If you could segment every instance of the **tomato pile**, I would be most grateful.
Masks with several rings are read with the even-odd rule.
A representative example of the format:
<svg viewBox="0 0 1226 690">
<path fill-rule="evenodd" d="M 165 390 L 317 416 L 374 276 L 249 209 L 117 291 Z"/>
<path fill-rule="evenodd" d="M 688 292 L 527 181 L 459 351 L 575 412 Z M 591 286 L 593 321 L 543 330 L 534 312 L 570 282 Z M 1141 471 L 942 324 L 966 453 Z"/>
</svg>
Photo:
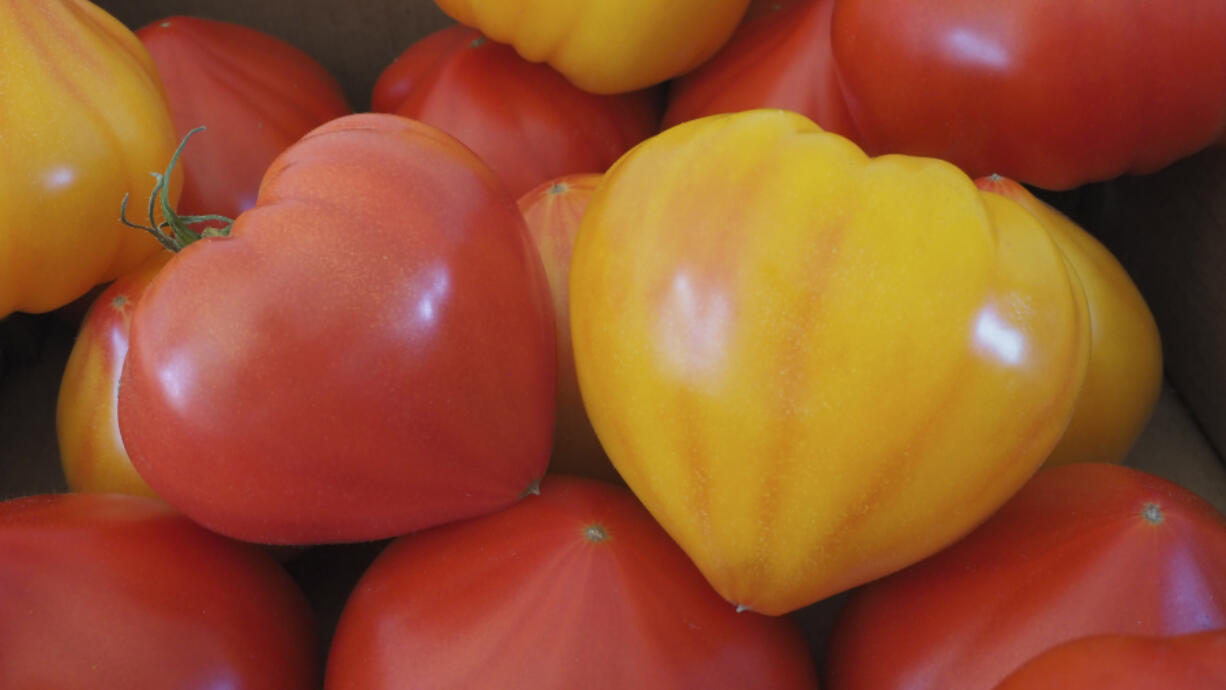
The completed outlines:
<svg viewBox="0 0 1226 690">
<path fill-rule="evenodd" d="M 1162 346 L 1152 314 L 1126 270 L 1094 236 L 1041 199 L 1049 191 L 1157 169 L 1226 138 L 1226 1 L 1190 0 L 1175 8 L 1140 2 L 907 3 L 890 0 L 436 1 L 458 23 L 406 45 L 355 113 L 335 78 L 300 49 L 244 25 L 172 15 L 133 31 L 87 0 L 10 0 L 0 10 L 0 314 L 55 311 L 88 294 L 92 302 L 64 371 L 56 410 L 62 468 L 71 492 L 0 502 L 0 687 L 441 688 L 835 688 L 1226 687 L 1226 517 L 1185 488 L 1121 464 L 1150 418 L 1162 383 Z M 337 581 L 330 613 L 285 570 L 302 559 L 329 559 L 342 544 L 367 544 L 374 561 Z M 803 629 L 801 611 L 846 598 L 828 638 Z"/>
</svg>

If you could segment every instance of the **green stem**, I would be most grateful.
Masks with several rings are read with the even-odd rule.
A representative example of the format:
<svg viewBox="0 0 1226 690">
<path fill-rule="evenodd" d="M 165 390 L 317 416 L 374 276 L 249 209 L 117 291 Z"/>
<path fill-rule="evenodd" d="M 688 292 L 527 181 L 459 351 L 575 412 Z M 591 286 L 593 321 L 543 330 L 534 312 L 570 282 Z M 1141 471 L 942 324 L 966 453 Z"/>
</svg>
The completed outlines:
<svg viewBox="0 0 1226 690">
<path fill-rule="evenodd" d="M 163 247 L 173 252 L 181 251 L 184 247 L 205 237 L 224 237 L 229 235 L 234 221 L 228 217 L 216 215 L 181 216 L 175 212 L 169 198 L 169 181 L 187 143 L 193 134 L 206 130 L 201 126 L 187 132 L 172 156 L 165 171 L 161 173 L 150 173 L 156 180 L 148 201 L 147 214 L 149 225 L 142 225 L 128 221 L 126 213 L 130 195 L 126 193 L 122 201 L 120 221 L 127 226 L 151 233 Z M 200 232 L 193 230 L 190 226 L 212 222 L 223 222 L 225 227 L 206 227 Z M 157 221 L 155 215 L 159 202 L 164 220 Z"/>
</svg>

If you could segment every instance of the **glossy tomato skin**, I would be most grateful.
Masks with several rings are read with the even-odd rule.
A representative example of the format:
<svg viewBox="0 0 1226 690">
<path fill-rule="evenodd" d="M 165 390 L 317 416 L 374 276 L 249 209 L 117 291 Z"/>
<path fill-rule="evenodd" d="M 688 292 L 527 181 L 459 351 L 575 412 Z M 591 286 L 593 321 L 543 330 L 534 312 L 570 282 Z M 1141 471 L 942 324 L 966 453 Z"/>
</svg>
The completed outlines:
<svg viewBox="0 0 1226 690">
<path fill-rule="evenodd" d="M 1091 344 L 1088 368 L 1074 414 L 1059 443 L 1047 459 L 1049 465 L 1077 462 L 1123 462 L 1153 413 L 1162 386 L 1162 346 L 1158 328 L 1143 296 L 1114 255 L 1090 234 L 1055 209 L 1041 201 L 1016 182 L 998 175 L 975 180 L 978 188 L 1010 197 L 1038 217 L 1068 260 L 1086 294 L 1090 316 Z"/>
<path fill-rule="evenodd" d="M 586 409 L 609 457 L 628 484 L 728 601 L 765 613 L 782 614 L 908 565 L 951 543 L 985 518 L 1025 482 L 1052 449 L 1068 421 L 1085 369 L 1089 336 L 1083 293 L 1038 219 L 1007 198 L 978 191 L 968 177 L 942 161 L 896 156 L 870 160 L 852 144 L 792 112 L 761 110 L 684 122 L 636 148 L 609 171 L 585 212 L 571 266 L 571 325 L 577 372 Z"/>
<path fill-rule="evenodd" d="M 690 71 L 709 58 L 727 41 L 749 4 L 747 0 L 561 0 L 436 0 L 437 6 L 460 23 L 476 28 L 497 42 L 513 45 L 518 53 L 531 62 L 547 62 L 582 90 L 599 94 L 621 93 L 645 88 Z"/>
<path fill-rule="evenodd" d="M 296 584 L 271 557 L 254 547 L 224 539 L 197 526 L 157 500 L 133 496 L 98 494 L 67 494 L 29 497 L 0 503 L 0 637 L 0 688 L 186 688 L 226 686 L 254 690 L 309 690 L 318 684 L 319 656 L 311 611 Z"/>
<path fill-rule="evenodd" d="M 757 688 L 812 690 L 818 687 L 814 667 L 802 637 L 790 621 L 735 610 L 706 585 L 701 574 L 626 490 L 590 480 L 550 475 L 542 485 L 540 493 L 501 513 L 404 537 L 391 544 L 362 577 L 341 616 L 329 657 L 326 687 L 335 690 L 500 688 L 505 689 L 635 688 L 653 690 Z"/>
<path fill-rule="evenodd" d="M 952 687 L 989 690 L 1023 663 L 1055 645 L 1083 636 L 1105 634 L 1174 635 L 1226 628 L 1226 518 L 1202 499 L 1163 479 L 1115 464 L 1083 463 L 1044 469 L 992 518 L 960 543 L 906 570 L 863 587 L 850 596 L 831 638 L 827 661 L 829 686 L 837 690 Z"/>
<path fill-rule="evenodd" d="M 1109 688 L 1113 690 L 1155 690 L 1161 688 L 1177 688 L 1181 690 L 1219 690 L 1226 687 L 1226 629 L 1171 637 L 1123 635 L 1090 636 L 1059 645 L 1027 662 L 997 686 L 996 690 L 1051 690 L 1063 688 Z"/>
<path fill-rule="evenodd" d="M 363 114 L 333 120 L 305 137 L 275 160 L 263 182 L 258 205 L 238 218 L 230 237 L 200 240 L 176 255 L 150 284 L 133 316 L 130 346 L 120 384 L 119 421 L 124 443 L 136 468 L 160 496 L 212 530 L 253 541 L 296 543 L 371 540 L 495 510 L 511 504 L 542 475 L 548 460 L 555 397 L 555 342 L 546 279 L 517 207 L 487 167 L 456 140 L 427 125 L 387 114 Z"/>
<path fill-rule="evenodd" d="M 147 24 L 136 32 L 153 59 L 164 83 L 177 135 L 180 139 L 191 129 L 204 125 L 207 129 L 189 149 L 186 178 L 177 212 L 187 215 L 217 214 L 232 218 L 254 205 L 262 174 L 277 155 L 304 134 L 327 121 L 352 112 L 335 79 L 311 57 L 278 38 L 238 24 L 193 17 L 173 16 Z"/>
<path fill-rule="evenodd" d="M 658 131 L 659 112 L 654 93 L 644 91 L 602 96 L 581 91 L 548 65 L 525 61 L 509 46 L 486 40 L 477 30 L 454 25 L 428 36 L 411 46 L 380 75 L 373 92 L 371 109 L 410 117 L 446 130 L 478 154 L 505 182 L 512 195 L 518 198 L 543 182 L 570 173 L 601 173 L 629 148 Z"/>
<path fill-rule="evenodd" d="M 131 316 L 144 290 L 170 256 L 169 252 L 158 252 L 138 270 L 114 280 L 93 302 L 83 320 L 76 340 L 65 366 L 57 400 L 56 427 L 61 463 L 69 489 L 74 491 L 131 494 L 149 496 L 155 495 L 133 466 L 123 445 L 118 424 L 117 403 L 120 376 L 128 348 Z"/>
<path fill-rule="evenodd" d="M 949 160 L 974 176 L 999 174 L 1047 189 L 1064 189 L 1129 173 L 1150 173 L 1219 139 L 1226 128 L 1226 57 L 1226 5 L 1217 0 L 1197 0 L 1170 5 L 1137 0 L 1110 3 L 1058 0 L 994 3 L 972 1 L 840 0 L 835 6 L 832 41 L 837 68 L 863 147 L 872 154 L 892 152 L 934 156 Z"/>
<path fill-rule="evenodd" d="M 546 182 L 519 198 L 519 207 L 524 216 L 529 232 L 542 258 L 553 299 L 556 329 L 558 361 L 558 398 L 550 472 L 578 475 L 620 483 L 620 477 L 610 463 L 601 446 L 585 410 L 576 375 L 570 329 L 569 304 L 569 286 L 570 266 L 575 241 L 583 214 L 602 176 L 597 174 L 568 175 Z"/>
<path fill-rule="evenodd" d="M 855 130 L 839 85 L 831 49 L 830 29 L 834 0 L 803 0 L 790 3 L 763 3 L 746 19 L 719 53 L 700 67 L 674 81 L 669 90 L 669 101 L 663 123 L 665 128 L 702 116 L 760 108 L 781 108 L 803 114 L 827 131 L 853 138 Z"/>
<path fill-rule="evenodd" d="M 14 0 L 0 5 L 0 74 L 4 75 L 0 112 L 4 133 L 0 138 L 0 169 L 5 170 L 0 187 L 0 319 L 12 311 L 43 312 L 64 306 L 96 285 L 131 271 L 159 248 L 154 238 L 120 224 L 120 203 L 127 192 L 141 204 L 155 184 L 149 173 L 163 170 L 177 143 L 165 97 L 151 59 L 134 35 L 112 16 L 86 0 Z M 172 178 L 171 201 L 177 200 L 181 177 Z"/>
</svg>

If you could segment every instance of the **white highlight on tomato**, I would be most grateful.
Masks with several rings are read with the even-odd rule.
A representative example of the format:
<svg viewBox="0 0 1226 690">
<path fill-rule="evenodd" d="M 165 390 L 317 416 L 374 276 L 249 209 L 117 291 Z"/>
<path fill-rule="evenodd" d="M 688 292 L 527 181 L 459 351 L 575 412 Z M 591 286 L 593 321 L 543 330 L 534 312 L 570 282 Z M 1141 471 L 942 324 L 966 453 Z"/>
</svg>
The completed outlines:
<svg viewBox="0 0 1226 690">
<path fill-rule="evenodd" d="M 1008 365 L 1016 366 L 1021 363 L 1025 355 L 1025 336 L 1000 317 L 993 306 L 987 306 L 981 310 L 975 323 L 974 332 L 975 342 L 981 351 L 985 351 Z"/>
</svg>

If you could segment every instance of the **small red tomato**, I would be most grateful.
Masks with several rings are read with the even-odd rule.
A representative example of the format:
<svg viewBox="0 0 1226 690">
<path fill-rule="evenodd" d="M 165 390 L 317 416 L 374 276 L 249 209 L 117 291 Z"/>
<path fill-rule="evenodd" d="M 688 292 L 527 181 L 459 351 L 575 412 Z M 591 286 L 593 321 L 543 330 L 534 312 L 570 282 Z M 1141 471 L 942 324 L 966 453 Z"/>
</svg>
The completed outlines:
<svg viewBox="0 0 1226 690">
<path fill-rule="evenodd" d="M 707 585 L 701 574 L 627 490 L 584 479 L 554 476 L 543 483 L 540 494 L 490 516 L 403 537 L 390 545 L 363 576 L 342 613 L 328 661 L 326 687 L 337 690 L 450 689 L 488 688 L 545 690 L 550 689 L 720 690 L 725 689 L 815 690 L 818 680 L 803 637 L 789 620 L 736 611 Z"/>
<path fill-rule="evenodd" d="M 118 411 L 122 439 L 134 465 L 157 494 L 201 524 L 231 537 L 271 543 L 363 542 L 501 509 L 517 501 L 546 471 L 554 415 L 556 364 L 554 328 L 545 275 L 516 204 L 486 166 L 455 139 L 428 125 L 392 115 L 364 114 L 336 119 L 307 135 L 274 161 L 263 181 L 257 206 L 238 217 L 229 236 L 200 238 L 171 259 L 146 290 L 132 317 L 130 346 L 121 377 Z"/>
<path fill-rule="evenodd" d="M 1040 471 L 1014 498 L 967 538 L 917 565 L 862 587 L 850 596 L 833 633 L 828 654 L 828 685 L 836 690 L 942 689 L 989 690 L 1028 660 L 1054 646 L 1084 636 L 1105 634 L 1172 635 L 1226 628 L 1226 518 L 1205 501 L 1169 481 L 1119 465 L 1086 463 L 1057 466 Z"/>
<path fill-rule="evenodd" d="M 1058 690 L 1062 689 L 1159 690 L 1221 690 L 1226 687 L 1226 630 L 1167 637 L 1155 636 L 1110 635 L 1084 637 L 1055 647 L 1027 662 L 997 686 L 995 690 Z"/>
<path fill-rule="evenodd" d="M 676 80 L 669 91 L 669 101 L 663 123 L 665 128 L 703 116 L 761 108 L 779 108 L 801 113 L 826 130 L 854 139 L 855 128 L 845 103 L 835 70 L 830 37 L 833 0 L 793 0 L 789 3 L 765 3 L 744 21 L 730 40 L 715 57 L 694 71 Z"/>
<path fill-rule="evenodd" d="M 597 173 L 561 177 L 544 183 L 520 198 L 519 204 L 531 236 L 542 258 L 554 302 L 558 360 L 558 399 L 550 470 L 620 482 L 620 478 L 605 454 L 586 414 L 576 376 L 569 320 L 569 280 L 571 256 L 582 216 L 602 176 Z"/>
<path fill-rule="evenodd" d="M 372 95 L 372 110 L 404 115 L 443 129 L 476 152 L 501 178 L 516 198 L 549 179 L 573 173 L 602 173 L 628 149 L 657 131 L 659 115 L 653 92 L 641 91 L 615 95 L 596 95 L 580 90 L 548 65 L 525 61 L 509 46 L 490 41 L 474 29 L 453 25 L 412 44 L 378 79 Z"/>
<path fill-rule="evenodd" d="M 312 615 L 303 593 L 274 560 L 254 546 L 230 541 L 199 527 L 155 499 L 111 494 L 66 494 L 29 497 L 0 503 L 0 688 L 242 688 L 246 690 L 306 690 L 317 686 L 319 659 Z"/>
<path fill-rule="evenodd" d="M 310 56 L 280 39 L 242 25 L 194 17 L 174 16 L 150 23 L 136 32 L 152 57 L 163 82 L 178 138 L 201 125 L 209 132 L 193 147 L 177 212 L 186 215 L 217 214 L 231 218 L 254 205 L 261 177 L 274 158 L 300 137 L 322 123 L 352 112 L 336 80 Z"/>
</svg>

